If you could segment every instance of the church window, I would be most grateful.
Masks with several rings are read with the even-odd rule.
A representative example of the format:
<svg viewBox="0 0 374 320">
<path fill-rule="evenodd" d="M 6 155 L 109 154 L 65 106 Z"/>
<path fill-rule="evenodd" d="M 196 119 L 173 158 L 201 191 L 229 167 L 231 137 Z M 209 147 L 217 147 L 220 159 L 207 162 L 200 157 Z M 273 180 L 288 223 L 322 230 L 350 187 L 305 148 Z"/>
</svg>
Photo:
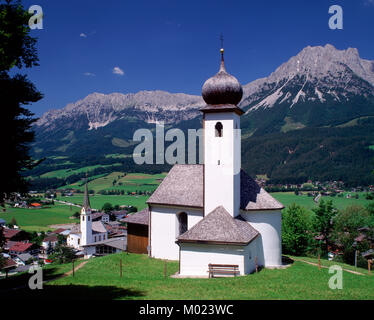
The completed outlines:
<svg viewBox="0 0 374 320">
<path fill-rule="evenodd" d="M 78 246 L 80 243 L 80 239 L 78 239 Z"/>
<path fill-rule="evenodd" d="M 88 215 L 87 219 L 88 217 L 88 221 L 90 221 L 90 217 Z"/>
<path fill-rule="evenodd" d="M 82 221 L 84 221 L 84 215 L 82 215 Z"/>
<path fill-rule="evenodd" d="M 188 230 L 188 217 L 186 213 L 184 212 L 182 212 L 177 215 L 178 223 L 178 229 L 179 235 L 183 234 L 184 233 Z"/>
<path fill-rule="evenodd" d="M 221 122 L 217 122 L 215 126 L 215 136 L 218 137 L 222 137 L 223 135 L 223 126 Z"/>
</svg>

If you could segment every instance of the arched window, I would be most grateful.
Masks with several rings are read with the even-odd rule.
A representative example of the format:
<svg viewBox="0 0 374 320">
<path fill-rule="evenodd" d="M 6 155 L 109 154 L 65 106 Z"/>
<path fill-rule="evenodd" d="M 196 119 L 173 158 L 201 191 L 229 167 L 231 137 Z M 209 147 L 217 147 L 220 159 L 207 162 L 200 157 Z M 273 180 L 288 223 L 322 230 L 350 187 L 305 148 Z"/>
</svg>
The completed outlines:
<svg viewBox="0 0 374 320">
<path fill-rule="evenodd" d="M 217 122 L 215 126 L 215 136 L 218 137 L 222 137 L 223 135 L 223 126 L 221 122 Z"/>
<path fill-rule="evenodd" d="M 178 225 L 179 236 L 180 235 L 184 233 L 188 230 L 188 217 L 186 213 L 184 212 L 182 212 L 177 215 L 179 227 Z"/>
</svg>

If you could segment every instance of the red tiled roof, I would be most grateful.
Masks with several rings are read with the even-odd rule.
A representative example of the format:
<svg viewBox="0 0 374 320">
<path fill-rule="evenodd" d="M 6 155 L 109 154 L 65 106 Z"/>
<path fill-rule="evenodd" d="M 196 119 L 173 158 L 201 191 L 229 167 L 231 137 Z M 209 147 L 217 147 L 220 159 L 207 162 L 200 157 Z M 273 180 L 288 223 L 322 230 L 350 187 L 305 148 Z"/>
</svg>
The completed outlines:
<svg viewBox="0 0 374 320">
<path fill-rule="evenodd" d="M 58 240 L 57 236 L 58 235 L 53 234 L 49 235 L 43 239 L 43 242 L 57 242 Z"/>
<path fill-rule="evenodd" d="M 5 238 L 6 239 L 10 239 L 20 232 L 22 230 L 16 229 L 3 229 L 3 234 Z"/>
<path fill-rule="evenodd" d="M 65 231 L 66 229 L 63 228 L 59 228 L 55 230 L 51 233 L 58 234 Z"/>
<path fill-rule="evenodd" d="M 31 203 L 30 205 L 34 207 L 38 207 L 42 205 L 38 203 Z"/>
<path fill-rule="evenodd" d="M 22 252 L 28 251 L 27 250 L 34 245 L 32 244 L 34 243 L 26 243 L 22 242 L 18 242 L 8 249 L 11 251 Z"/>
<path fill-rule="evenodd" d="M 17 266 L 17 263 L 12 259 L 9 258 L 5 260 L 5 266 L 4 264 L 3 269 L 5 269 Z"/>
</svg>

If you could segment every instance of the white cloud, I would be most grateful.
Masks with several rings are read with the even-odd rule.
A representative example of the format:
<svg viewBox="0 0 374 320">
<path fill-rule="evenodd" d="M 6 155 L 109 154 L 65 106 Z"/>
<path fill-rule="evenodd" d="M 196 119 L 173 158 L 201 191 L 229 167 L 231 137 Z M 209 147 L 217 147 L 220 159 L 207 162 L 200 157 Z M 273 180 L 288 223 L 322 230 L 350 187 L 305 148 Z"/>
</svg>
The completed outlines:
<svg viewBox="0 0 374 320">
<path fill-rule="evenodd" d="M 80 37 L 82 37 L 86 38 L 88 36 L 84 33 L 80 33 Z"/>
<path fill-rule="evenodd" d="M 366 6 L 374 6 L 374 0 L 365 0 L 364 3 Z"/>
<path fill-rule="evenodd" d="M 124 71 L 120 68 L 117 66 L 113 68 L 112 73 L 115 74 L 123 76 L 124 75 Z"/>
<path fill-rule="evenodd" d="M 97 76 L 93 73 L 89 72 L 85 72 L 84 74 L 83 72 L 83 75 L 88 76 Z"/>
</svg>

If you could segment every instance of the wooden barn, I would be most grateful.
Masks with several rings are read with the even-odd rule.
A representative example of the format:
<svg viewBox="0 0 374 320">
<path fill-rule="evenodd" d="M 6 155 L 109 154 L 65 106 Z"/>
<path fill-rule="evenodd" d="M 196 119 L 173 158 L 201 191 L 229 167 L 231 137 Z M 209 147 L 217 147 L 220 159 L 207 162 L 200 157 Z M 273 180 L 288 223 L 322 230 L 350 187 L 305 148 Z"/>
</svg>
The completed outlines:
<svg viewBox="0 0 374 320">
<path fill-rule="evenodd" d="M 127 222 L 127 251 L 131 253 L 141 253 L 148 254 L 148 231 L 149 215 L 149 211 L 147 207 L 146 209 L 130 215 L 126 218 L 120 221 Z"/>
</svg>

